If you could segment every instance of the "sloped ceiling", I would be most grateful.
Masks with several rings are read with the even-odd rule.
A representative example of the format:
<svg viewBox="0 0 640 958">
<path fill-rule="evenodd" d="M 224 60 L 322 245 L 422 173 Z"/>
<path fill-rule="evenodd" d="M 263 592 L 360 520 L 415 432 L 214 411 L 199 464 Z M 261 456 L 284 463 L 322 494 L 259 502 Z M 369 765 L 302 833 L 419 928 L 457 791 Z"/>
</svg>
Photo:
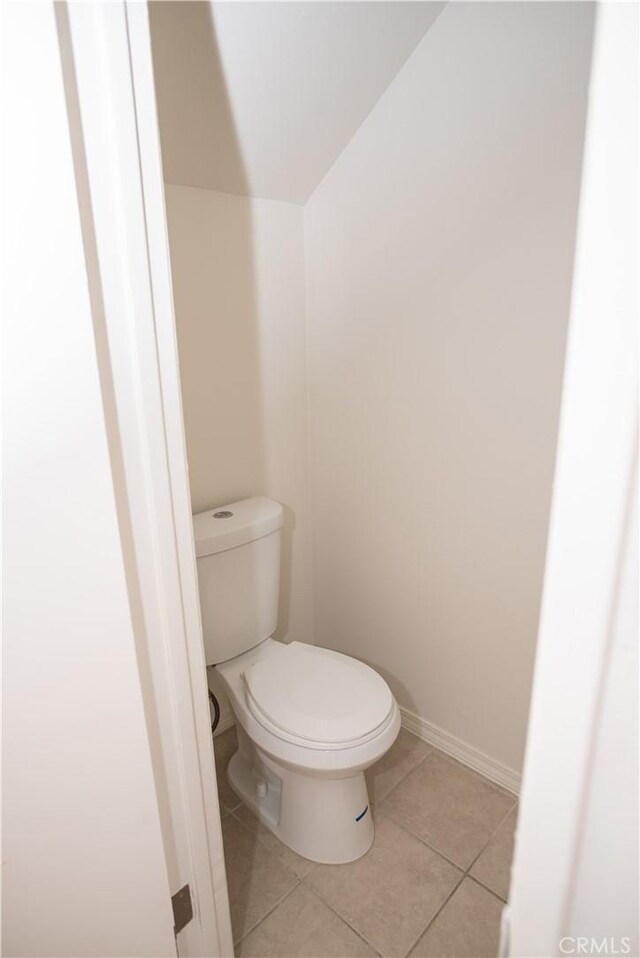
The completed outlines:
<svg viewBox="0 0 640 958">
<path fill-rule="evenodd" d="M 306 201 L 445 5 L 433 2 L 370 2 L 363 0 L 336 2 L 202 2 L 198 0 L 157 0 L 150 4 L 151 31 L 165 178 L 167 182 L 244 195 L 302 203 Z"/>
</svg>

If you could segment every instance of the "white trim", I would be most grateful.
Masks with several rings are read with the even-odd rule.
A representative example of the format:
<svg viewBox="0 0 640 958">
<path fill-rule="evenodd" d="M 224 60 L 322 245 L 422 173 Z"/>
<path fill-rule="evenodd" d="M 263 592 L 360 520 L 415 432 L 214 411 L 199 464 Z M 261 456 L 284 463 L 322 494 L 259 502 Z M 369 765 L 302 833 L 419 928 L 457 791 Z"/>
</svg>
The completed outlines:
<svg viewBox="0 0 640 958">
<path fill-rule="evenodd" d="M 233 951 L 208 706 L 183 435 L 174 322 L 147 4 L 116 1 L 106 4 L 68 4 L 56 6 L 96 342 L 113 477 L 159 809 L 170 892 L 190 884 L 195 918 L 176 936 L 180 957 L 231 955 Z"/>
<path fill-rule="evenodd" d="M 403 728 L 415 735 L 423 741 L 437 748 L 466 766 L 477 772 L 494 783 L 517 795 L 520 789 L 521 775 L 478 749 L 417 715 L 404 707 L 400 707 Z"/>
<path fill-rule="evenodd" d="M 585 828 L 590 772 L 602 716 L 600 706 L 612 641 L 627 530 L 637 442 L 637 347 L 638 177 L 637 47 L 638 11 L 637 4 L 597 3 L 568 337 L 554 487 L 518 829 L 510 895 L 509 955 L 520 957 L 561 954 L 561 940 L 571 933 L 571 916 Z M 612 942 L 632 933 L 626 928 L 615 928 L 599 911 L 603 899 L 596 879 L 583 906 L 602 919 L 602 931 Z M 635 796 L 616 794 L 615 782 L 608 782 L 611 814 Z M 618 743 L 620 757 L 634 761 L 632 733 Z M 600 854 L 607 858 L 608 837 L 600 834 Z M 619 894 L 633 897 L 632 885 L 621 883 Z M 603 867 L 598 880 L 608 882 L 611 870 Z"/>
<path fill-rule="evenodd" d="M 217 954 L 228 955 L 233 951 L 224 855 L 208 707 L 206 667 L 201 624 L 183 419 L 163 176 L 147 3 L 126 0 L 127 19 L 136 114 L 141 177 L 155 323 L 155 331 L 164 436 L 184 634 L 173 634 L 174 652 L 189 671 L 183 675 L 184 731 L 191 737 L 188 743 L 192 775 L 187 813 L 194 826 L 191 851 L 194 871 L 207 908 L 213 905 L 213 911 L 199 916 L 206 937 L 199 941 L 187 925 L 183 934 L 191 933 L 193 939 L 179 945 L 180 955 L 210 953 L 217 947 Z"/>
<path fill-rule="evenodd" d="M 231 728 L 236 725 L 235 717 L 230 705 L 225 702 L 220 702 L 220 719 L 214 733 L 214 739 Z"/>
<path fill-rule="evenodd" d="M 236 725 L 235 718 L 230 710 L 226 714 L 222 714 L 218 725 L 214 733 L 214 739 Z"/>
</svg>

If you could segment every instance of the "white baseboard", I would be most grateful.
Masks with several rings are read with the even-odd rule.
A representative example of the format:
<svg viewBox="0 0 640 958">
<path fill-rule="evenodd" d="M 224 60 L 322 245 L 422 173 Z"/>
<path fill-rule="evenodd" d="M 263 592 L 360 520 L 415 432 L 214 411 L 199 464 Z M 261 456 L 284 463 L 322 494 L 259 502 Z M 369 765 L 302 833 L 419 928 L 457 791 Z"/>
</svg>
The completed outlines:
<svg viewBox="0 0 640 958">
<path fill-rule="evenodd" d="M 414 735 L 482 775 L 496 784 L 517 795 L 520 789 L 521 775 L 514 770 L 497 761 L 469 744 L 401 706 L 402 726 Z"/>
<path fill-rule="evenodd" d="M 220 719 L 213 734 L 214 738 L 221 734 L 230 728 L 235 725 L 235 718 L 231 708 L 227 700 L 220 702 Z"/>
<path fill-rule="evenodd" d="M 226 714 L 221 714 L 220 720 L 214 733 L 214 738 L 226 731 L 235 725 L 235 719 L 232 712 L 230 711 Z"/>
</svg>

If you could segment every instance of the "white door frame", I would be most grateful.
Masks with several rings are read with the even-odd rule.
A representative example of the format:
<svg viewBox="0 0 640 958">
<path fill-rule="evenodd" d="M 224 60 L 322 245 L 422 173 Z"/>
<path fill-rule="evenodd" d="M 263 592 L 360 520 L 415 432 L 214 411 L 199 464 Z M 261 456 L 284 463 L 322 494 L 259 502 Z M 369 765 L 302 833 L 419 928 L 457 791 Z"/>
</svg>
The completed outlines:
<svg viewBox="0 0 640 958">
<path fill-rule="evenodd" d="M 621 586 L 621 574 L 630 537 L 638 534 L 632 518 L 636 490 L 638 405 L 637 384 L 638 143 L 637 60 L 638 7 L 634 4 L 599 3 L 595 26 L 570 317 L 544 585 L 510 903 L 501 953 L 519 957 L 562 954 L 561 942 L 570 932 L 570 916 L 576 888 L 594 754 L 602 719 L 602 705 Z M 626 756 L 632 762 L 634 728 L 630 728 Z M 628 929 L 606 928 L 608 937 L 630 934 Z M 591 907 L 595 911 L 600 897 L 594 886 Z M 623 627 L 631 634 L 635 627 L 630 616 Z M 633 895 L 633 888 L 620 888 L 620 894 Z"/>
<path fill-rule="evenodd" d="M 55 4 L 107 431 L 130 599 L 135 626 L 138 658 L 171 893 L 189 884 L 195 917 L 176 937 L 180 956 L 231 956 L 233 952 L 196 577 L 161 162 L 147 3 L 115 0 L 107 3 Z"/>
</svg>

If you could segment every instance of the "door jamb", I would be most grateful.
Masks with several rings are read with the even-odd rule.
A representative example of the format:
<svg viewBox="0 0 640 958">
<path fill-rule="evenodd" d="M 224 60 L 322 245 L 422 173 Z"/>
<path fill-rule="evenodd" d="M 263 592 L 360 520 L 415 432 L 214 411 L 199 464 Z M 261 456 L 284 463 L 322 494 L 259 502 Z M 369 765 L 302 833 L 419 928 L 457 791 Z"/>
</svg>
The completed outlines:
<svg viewBox="0 0 640 958">
<path fill-rule="evenodd" d="M 105 4 L 55 4 L 102 393 L 143 698 L 171 893 L 189 884 L 195 918 L 175 937 L 180 956 L 230 956 L 233 948 L 212 741 L 193 541 L 163 183 L 147 3 L 116 0 Z"/>
<path fill-rule="evenodd" d="M 598 4 L 591 71 L 570 318 L 544 585 L 510 900 L 503 922 L 502 955 L 530 956 L 559 954 L 568 927 L 578 859 L 585 828 L 584 811 L 588 801 L 593 754 L 602 717 L 601 702 L 614 633 L 613 629 L 628 538 L 634 534 L 630 506 L 636 494 L 638 416 L 637 377 L 637 144 L 637 10 L 628 4 Z"/>
</svg>

